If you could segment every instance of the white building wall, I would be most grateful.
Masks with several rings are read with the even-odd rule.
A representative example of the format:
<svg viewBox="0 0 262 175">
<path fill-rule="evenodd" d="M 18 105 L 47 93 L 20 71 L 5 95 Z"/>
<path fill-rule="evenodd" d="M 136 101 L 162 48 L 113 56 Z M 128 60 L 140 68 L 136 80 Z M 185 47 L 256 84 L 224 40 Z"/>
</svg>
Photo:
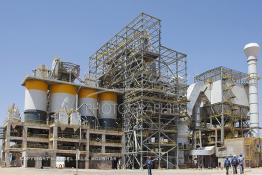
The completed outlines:
<svg viewBox="0 0 262 175">
<path fill-rule="evenodd" d="M 249 106 L 248 95 L 246 91 L 244 86 L 239 85 L 235 85 L 232 89 L 232 91 L 234 94 L 236 98 L 234 99 L 233 100 L 234 103 L 239 105 L 248 106 Z"/>
<path fill-rule="evenodd" d="M 206 95 L 209 99 L 212 105 L 213 104 L 222 102 L 222 82 L 223 81 L 219 80 L 214 82 L 211 85 L 210 90 L 208 89 L 205 94 L 206 94 Z M 211 90 L 211 94 L 210 92 Z"/>
</svg>

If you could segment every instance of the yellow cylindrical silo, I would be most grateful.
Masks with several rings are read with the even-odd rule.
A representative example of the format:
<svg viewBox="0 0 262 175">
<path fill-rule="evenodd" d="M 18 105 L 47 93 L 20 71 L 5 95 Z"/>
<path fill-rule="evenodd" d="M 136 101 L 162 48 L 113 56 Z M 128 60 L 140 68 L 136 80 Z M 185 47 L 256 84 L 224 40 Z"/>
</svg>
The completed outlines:
<svg viewBox="0 0 262 175">
<path fill-rule="evenodd" d="M 51 95 L 50 102 L 50 113 L 58 113 L 58 112 L 66 110 L 67 111 L 74 110 L 75 108 L 76 96 L 77 92 L 76 91 L 76 87 L 72 85 L 64 84 L 52 84 L 50 90 Z"/>
<path fill-rule="evenodd" d="M 99 117 L 100 125 L 105 128 L 110 128 L 115 127 L 116 123 L 117 115 L 117 94 L 114 92 L 104 92 L 99 94 Z"/>
<path fill-rule="evenodd" d="M 47 97 L 48 85 L 46 82 L 39 80 L 27 80 L 25 83 L 25 95 L 24 114 L 24 120 L 27 122 L 42 122 L 46 121 L 47 115 Z"/>
<path fill-rule="evenodd" d="M 94 126 L 96 122 L 98 106 L 98 99 L 97 92 L 95 89 L 87 88 L 81 88 L 78 95 L 79 102 L 78 104 L 80 109 L 79 109 L 81 117 L 82 122 L 87 122 L 92 126 Z"/>
</svg>

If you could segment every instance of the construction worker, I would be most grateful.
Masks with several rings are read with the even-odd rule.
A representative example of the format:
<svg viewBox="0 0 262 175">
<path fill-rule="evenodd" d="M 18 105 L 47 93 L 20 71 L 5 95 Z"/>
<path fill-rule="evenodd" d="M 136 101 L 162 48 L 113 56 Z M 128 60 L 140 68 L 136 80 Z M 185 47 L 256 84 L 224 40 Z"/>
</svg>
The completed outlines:
<svg viewBox="0 0 262 175">
<path fill-rule="evenodd" d="M 151 171 L 153 164 L 153 160 L 152 162 L 151 157 L 148 157 L 147 161 L 146 159 L 146 163 L 148 170 L 148 175 L 152 175 L 152 171 Z"/>
<path fill-rule="evenodd" d="M 240 174 L 244 174 L 244 158 L 242 154 L 241 153 L 238 159 L 240 170 Z"/>
<path fill-rule="evenodd" d="M 231 164 L 233 168 L 233 174 L 237 174 L 238 160 L 237 156 L 235 155 L 234 155 L 231 161 Z"/>
<path fill-rule="evenodd" d="M 230 174 L 229 173 L 229 168 L 231 167 L 231 163 L 228 157 L 227 156 L 224 162 L 224 166 L 226 169 L 226 175 Z"/>
</svg>

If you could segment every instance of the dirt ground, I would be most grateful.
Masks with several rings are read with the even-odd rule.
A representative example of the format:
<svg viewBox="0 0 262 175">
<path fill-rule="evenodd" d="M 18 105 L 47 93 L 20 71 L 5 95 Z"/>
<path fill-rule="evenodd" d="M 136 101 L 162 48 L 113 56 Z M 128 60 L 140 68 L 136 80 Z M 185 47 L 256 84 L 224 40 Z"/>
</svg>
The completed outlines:
<svg viewBox="0 0 262 175">
<path fill-rule="evenodd" d="M 72 175 L 76 174 L 76 170 L 74 169 L 46 169 L 24 168 L 0 168 L 0 175 Z M 195 169 L 187 169 L 185 170 L 153 170 L 152 175 L 223 175 L 225 174 L 225 170 L 212 169 L 199 170 Z M 95 170 L 79 170 L 77 175 L 147 175 L 147 170 Z M 246 170 L 245 174 L 250 175 L 262 175 L 262 168 L 256 168 L 254 169 L 246 169 Z M 232 173 L 232 169 L 230 173 L 231 175 Z"/>
</svg>

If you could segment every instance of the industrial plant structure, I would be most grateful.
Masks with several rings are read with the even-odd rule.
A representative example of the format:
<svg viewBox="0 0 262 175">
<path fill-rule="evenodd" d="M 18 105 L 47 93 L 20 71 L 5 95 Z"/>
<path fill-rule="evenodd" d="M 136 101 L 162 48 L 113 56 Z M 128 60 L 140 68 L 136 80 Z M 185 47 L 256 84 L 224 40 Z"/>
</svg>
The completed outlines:
<svg viewBox="0 0 262 175">
<path fill-rule="evenodd" d="M 189 101 L 188 106 L 188 114 L 192 116 L 192 123 L 193 137 L 192 139 L 194 147 L 193 151 L 193 155 L 197 156 L 200 155 L 210 156 L 216 154 L 217 156 L 212 156 L 212 162 L 217 162 L 214 160 L 218 157 L 222 157 L 221 164 L 225 156 L 224 154 L 219 155 L 225 151 L 224 146 L 225 139 L 241 137 L 247 137 L 250 132 L 248 110 L 249 112 L 248 96 L 247 92 L 248 88 L 247 81 L 247 74 L 223 67 L 219 67 L 203 73 L 195 77 L 195 83 L 189 86 L 188 91 L 188 97 Z M 198 164 L 202 162 L 204 164 L 211 162 L 209 156 L 207 160 L 198 160 Z"/>
<path fill-rule="evenodd" d="M 94 53 L 89 59 L 89 72 L 84 79 L 80 79 L 80 66 L 60 59 L 54 59 L 51 69 L 43 65 L 36 68 L 32 75 L 25 77 L 22 84 L 25 88 L 25 101 L 23 117 L 20 116 L 19 111 L 15 105 L 10 107 L 7 119 L 0 131 L 0 135 L 3 140 L 2 159 L 5 166 L 40 167 L 49 167 L 110 168 L 145 168 L 146 158 L 151 157 L 154 163 L 154 168 L 177 168 L 197 166 L 212 167 L 219 166 L 226 155 L 244 153 L 250 166 L 260 166 L 260 147 L 258 113 L 256 59 L 259 49 L 258 45 L 251 44 L 244 48 L 250 67 L 248 75 L 225 67 L 219 67 L 208 71 L 195 77 L 195 83 L 188 87 L 187 80 L 187 65 L 186 54 L 171 49 L 164 46 L 161 41 L 161 27 L 160 20 L 152 16 L 142 13 L 132 21 Z M 236 143 L 243 146 L 239 150 L 227 143 Z M 248 159 L 248 153 L 256 156 L 254 160 Z M 259 150 L 252 150 L 259 145 Z"/>
<path fill-rule="evenodd" d="M 248 58 L 248 74 L 227 68 L 223 67 L 218 67 L 207 71 L 195 77 L 195 82 L 188 87 L 187 94 L 188 100 L 189 100 L 187 112 L 191 119 L 191 123 L 188 126 L 192 133 L 191 142 L 193 146 L 191 154 L 197 165 L 203 167 L 212 167 L 222 165 L 226 156 L 230 156 L 244 154 L 246 165 L 251 166 L 261 166 L 261 139 L 259 138 L 259 134 L 258 95 L 257 80 L 258 80 L 256 64 L 259 48 L 258 44 L 252 43 L 245 46 L 244 51 Z"/>
<path fill-rule="evenodd" d="M 122 148 L 122 140 L 123 132 L 115 126 L 117 122 L 112 122 L 105 126 L 101 124 L 109 119 L 116 120 L 116 105 L 117 98 L 121 92 L 97 87 L 91 87 L 87 85 L 74 83 L 74 81 L 79 75 L 79 66 L 71 63 L 63 62 L 59 59 L 55 59 L 50 71 L 44 66 L 40 66 L 34 71 L 34 75 L 26 77 L 22 84 L 25 88 L 25 99 L 24 116 L 23 120 L 20 119 L 16 108 L 11 107 L 8 118 L 4 125 L 4 131 L 5 135 L 3 145 L 5 165 L 7 166 L 40 167 L 44 166 L 56 168 L 56 161 L 63 158 L 66 167 L 76 167 L 76 156 L 78 156 L 79 168 L 103 168 L 108 167 L 107 163 L 110 162 L 111 169 L 111 160 L 104 160 L 104 164 L 99 165 L 97 162 L 104 157 L 113 157 L 116 159 L 121 158 Z M 99 118 L 96 111 L 106 105 L 110 106 L 106 112 L 107 113 L 99 112 Z M 112 128 L 109 133 L 108 128 Z"/>
</svg>

